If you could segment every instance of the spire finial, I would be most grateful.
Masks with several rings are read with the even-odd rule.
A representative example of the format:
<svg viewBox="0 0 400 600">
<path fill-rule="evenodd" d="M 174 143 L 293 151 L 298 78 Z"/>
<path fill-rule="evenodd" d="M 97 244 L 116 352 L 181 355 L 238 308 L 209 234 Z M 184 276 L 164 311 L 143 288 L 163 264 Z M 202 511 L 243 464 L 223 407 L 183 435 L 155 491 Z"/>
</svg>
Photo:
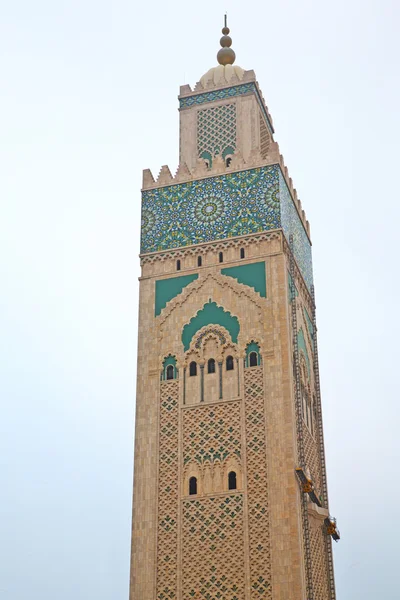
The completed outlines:
<svg viewBox="0 0 400 600">
<path fill-rule="evenodd" d="M 217 59 L 220 65 L 232 65 L 235 61 L 236 56 L 234 51 L 231 49 L 232 41 L 231 37 L 229 36 L 230 30 L 227 25 L 227 12 L 224 16 L 224 26 L 222 30 L 223 37 L 221 37 L 220 42 L 221 48 L 217 55 Z"/>
</svg>

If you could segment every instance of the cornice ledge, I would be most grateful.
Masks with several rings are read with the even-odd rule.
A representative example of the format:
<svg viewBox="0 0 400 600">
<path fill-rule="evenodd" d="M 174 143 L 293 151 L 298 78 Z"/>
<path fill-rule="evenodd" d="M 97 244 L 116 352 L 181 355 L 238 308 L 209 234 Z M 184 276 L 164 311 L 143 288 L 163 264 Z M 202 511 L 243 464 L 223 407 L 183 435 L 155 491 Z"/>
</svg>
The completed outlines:
<svg viewBox="0 0 400 600">
<path fill-rule="evenodd" d="M 221 90 L 243 84 L 252 82 L 257 83 L 255 74 L 254 70 L 245 70 L 242 79 L 238 79 L 237 77 L 231 81 L 227 82 L 225 85 L 221 85 L 221 83 L 213 84 L 210 81 L 205 88 L 199 80 L 195 85 L 193 89 L 189 84 L 187 84 L 180 86 L 180 92 L 178 96 L 178 99 L 184 98 L 192 96 L 196 96 L 211 90 L 214 91 Z"/>
<path fill-rule="evenodd" d="M 220 240 L 214 240 L 197 244 L 175 248 L 162 250 L 150 253 L 143 253 L 139 255 L 141 261 L 141 265 L 158 260 L 165 260 L 169 258 L 182 258 L 188 255 L 203 254 L 210 248 L 214 250 L 226 249 L 230 247 L 234 247 L 241 245 L 247 246 L 254 241 L 269 241 L 282 238 L 282 229 L 275 229 L 228 238 L 224 238 Z"/>
</svg>

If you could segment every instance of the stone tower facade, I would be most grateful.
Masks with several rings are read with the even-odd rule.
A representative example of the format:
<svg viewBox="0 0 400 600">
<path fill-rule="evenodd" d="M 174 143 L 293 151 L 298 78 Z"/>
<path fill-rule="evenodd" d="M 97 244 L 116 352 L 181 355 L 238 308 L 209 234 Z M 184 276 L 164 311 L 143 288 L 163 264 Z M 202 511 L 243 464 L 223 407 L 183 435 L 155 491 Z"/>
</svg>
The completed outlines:
<svg viewBox="0 0 400 600">
<path fill-rule="evenodd" d="M 334 520 L 329 515 L 322 425 L 311 251 L 310 228 L 275 140 L 272 121 L 254 74 L 233 65 L 228 34 L 225 28 L 219 67 L 210 70 L 192 90 L 187 84 L 180 89 L 180 165 L 174 177 L 167 166 L 163 166 L 156 181 L 148 169 L 143 173 L 138 363 L 131 577 L 131 600 L 333 600 L 335 596 L 331 539 L 340 537 Z"/>
</svg>

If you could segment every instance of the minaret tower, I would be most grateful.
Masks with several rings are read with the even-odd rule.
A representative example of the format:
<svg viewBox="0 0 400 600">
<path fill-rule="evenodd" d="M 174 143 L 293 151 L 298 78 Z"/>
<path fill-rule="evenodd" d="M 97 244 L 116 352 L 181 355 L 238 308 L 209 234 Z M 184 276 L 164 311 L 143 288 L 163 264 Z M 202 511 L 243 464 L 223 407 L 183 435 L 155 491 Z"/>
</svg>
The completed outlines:
<svg viewBox="0 0 400 600">
<path fill-rule="evenodd" d="M 225 19 L 217 66 L 208 71 L 192 89 L 188 84 L 180 88 L 180 163 L 175 175 L 164 165 L 156 180 L 148 169 L 143 172 L 138 360 L 131 576 L 131 600 L 335 600 L 335 591 L 331 540 L 340 538 L 335 521 L 329 514 L 321 409 L 310 233 L 310 227 L 274 136 L 272 120 L 254 74 L 235 65 L 235 55 Z"/>
</svg>

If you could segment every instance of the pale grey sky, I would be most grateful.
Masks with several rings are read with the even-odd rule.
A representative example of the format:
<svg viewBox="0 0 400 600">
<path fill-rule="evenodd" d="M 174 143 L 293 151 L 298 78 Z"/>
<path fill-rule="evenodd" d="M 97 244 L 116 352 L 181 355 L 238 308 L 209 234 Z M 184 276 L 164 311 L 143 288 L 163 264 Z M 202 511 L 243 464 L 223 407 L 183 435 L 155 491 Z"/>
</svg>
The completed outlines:
<svg viewBox="0 0 400 600">
<path fill-rule="evenodd" d="M 150 166 L 156 174 L 163 163 L 176 170 L 178 155 L 178 85 L 196 82 L 215 62 L 223 13 L 227 8 L 238 65 L 255 70 L 274 121 L 278 141 L 311 225 L 318 316 L 321 374 L 331 511 L 337 517 L 343 540 L 334 548 L 338 600 L 397 600 L 400 554 L 397 536 L 397 500 L 399 496 L 398 319 L 397 308 L 400 291 L 398 275 L 398 145 L 400 137 L 399 33 L 400 5 L 396 0 L 340 0 L 328 4 L 314 0 L 165 2 L 17 0 L 0 3 L 0 402 L 0 600 L 124 600 L 128 598 L 133 440 L 141 170 Z"/>
</svg>

